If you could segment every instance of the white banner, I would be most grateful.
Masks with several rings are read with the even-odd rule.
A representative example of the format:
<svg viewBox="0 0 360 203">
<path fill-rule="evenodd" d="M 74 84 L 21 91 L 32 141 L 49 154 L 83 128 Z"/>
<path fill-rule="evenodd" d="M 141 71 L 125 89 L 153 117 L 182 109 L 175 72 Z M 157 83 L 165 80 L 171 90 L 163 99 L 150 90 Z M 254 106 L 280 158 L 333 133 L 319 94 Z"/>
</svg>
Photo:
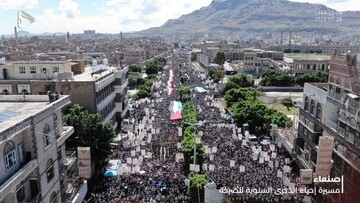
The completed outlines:
<svg viewBox="0 0 360 203">
<path fill-rule="evenodd" d="M 321 136 L 319 140 L 319 147 L 317 156 L 316 169 L 316 174 L 317 178 L 319 176 L 325 177 L 329 175 L 330 175 L 331 168 L 332 164 L 331 163 L 332 159 L 332 155 L 334 142 L 334 138 L 329 136 Z"/>
<path fill-rule="evenodd" d="M 240 167 L 240 172 L 245 172 L 245 167 L 246 166 L 242 165 Z"/>
<path fill-rule="evenodd" d="M 91 154 L 90 147 L 79 147 L 77 148 L 78 164 L 78 169 L 79 177 L 90 178 L 91 178 Z"/>
</svg>

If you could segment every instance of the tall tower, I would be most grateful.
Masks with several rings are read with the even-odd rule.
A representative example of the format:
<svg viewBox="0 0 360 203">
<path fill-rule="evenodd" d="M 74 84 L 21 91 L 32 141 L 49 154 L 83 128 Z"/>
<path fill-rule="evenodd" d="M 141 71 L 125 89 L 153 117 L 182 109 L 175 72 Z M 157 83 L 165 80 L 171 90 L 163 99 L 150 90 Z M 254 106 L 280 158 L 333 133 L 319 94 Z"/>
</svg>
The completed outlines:
<svg viewBox="0 0 360 203">
<path fill-rule="evenodd" d="M 17 36 L 18 38 L 17 33 L 17 27 L 15 25 L 14 30 L 14 35 L 16 40 L 17 40 Z"/>
<path fill-rule="evenodd" d="M 71 40 L 70 39 L 70 35 L 68 31 L 66 37 L 67 41 Z"/>
<path fill-rule="evenodd" d="M 280 43 L 281 51 L 283 51 L 283 30 L 281 30 Z"/>
<path fill-rule="evenodd" d="M 292 32 L 291 28 L 290 30 L 289 39 L 289 45 L 291 46 Z"/>
<path fill-rule="evenodd" d="M 121 30 L 120 35 L 120 41 L 124 40 L 123 39 L 123 34 Z"/>
</svg>

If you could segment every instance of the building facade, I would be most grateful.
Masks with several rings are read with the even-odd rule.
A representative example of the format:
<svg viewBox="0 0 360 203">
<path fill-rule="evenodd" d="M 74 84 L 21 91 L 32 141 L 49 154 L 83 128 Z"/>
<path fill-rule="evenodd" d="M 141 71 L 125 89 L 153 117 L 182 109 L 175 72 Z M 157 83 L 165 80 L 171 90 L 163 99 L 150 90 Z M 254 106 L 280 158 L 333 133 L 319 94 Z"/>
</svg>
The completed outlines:
<svg viewBox="0 0 360 203">
<path fill-rule="evenodd" d="M 118 117 L 114 114 L 123 112 L 124 117 L 127 110 L 127 102 L 126 98 L 128 82 L 128 66 L 121 65 L 118 67 L 112 67 L 102 64 L 94 66 L 86 67 L 83 72 L 74 76 L 74 72 L 71 71 L 70 62 L 66 62 L 70 67 L 66 69 L 60 68 L 59 71 L 58 76 L 63 76 L 56 79 L 40 78 L 34 79 L 30 79 L 35 73 L 31 73 L 31 67 L 42 67 L 42 62 L 21 62 L 25 68 L 25 72 L 20 80 L 17 76 L 8 75 L 7 79 L 0 79 L 0 94 L 19 94 L 46 95 L 48 91 L 57 92 L 61 95 L 70 95 L 73 103 L 77 103 L 84 107 L 91 113 L 100 113 L 103 122 L 111 122 L 115 128 L 120 128 L 121 122 L 121 117 Z M 13 65 L 7 65 L 5 66 L 0 66 L 2 72 L 12 69 Z M 70 80 L 65 76 L 70 76 Z M 121 104 L 122 105 L 116 105 L 116 103 Z"/>
<path fill-rule="evenodd" d="M 360 63 L 356 55 L 352 54 L 343 55 L 335 51 L 331 58 L 329 74 L 329 81 L 326 85 L 316 84 L 306 84 L 304 91 L 304 104 L 300 111 L 299 133 L 296 143 L 296 147 L 297 157 L 301 160 L 303 168 L 311 168 L 316 169 L 316 160 L 318 148 L 318 141 L 320 136 L 329 136 L 334 137 L 335 143 L 332 155 L 332 162 L 331 177 L 335 177 L 344 176 L 344 193 L 329 195 L 328 200 L 332 202 L 356 203 L 360 197 L 360 133 L 359 105 L 360 85 Z"/>
<path fill-rule="evenodd" d="M 0 126 L 0 163 L 0 202 L 8 203 L 27 202 L 41 202 L 48 203 L 73 201 L 75 196 L 82 197 L 75 200 L 81 202 L 87 191 L 87 183 L 78 186 L 68 182 L 69 175 L 77 173 L 76 170 L 72 173 L 68 173 L 64 170 L 71 167 L 70 160 L 65 150 L 65 141 L 74 131 L 73 127 L 62 125 L 62 109 L 71 103 L 69 96 L 62 96 L 57 100 L 50 104 L 48 96 L 32 95 L 10 95 L 0 97 L 0 115 L 1 119 Z M 69 195 L 69 189 L 74 189 Z M 82 190 L 82 194 L 76 193 Z"/>
</svg>

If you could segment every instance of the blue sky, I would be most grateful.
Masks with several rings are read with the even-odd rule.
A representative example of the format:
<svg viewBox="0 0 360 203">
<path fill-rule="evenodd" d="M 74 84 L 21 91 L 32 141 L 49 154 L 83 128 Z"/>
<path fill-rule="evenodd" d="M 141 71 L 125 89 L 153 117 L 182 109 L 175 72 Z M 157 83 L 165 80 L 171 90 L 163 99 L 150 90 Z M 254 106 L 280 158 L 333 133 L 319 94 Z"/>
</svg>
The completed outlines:
<svg viewBox="0 0 360 203">
<path fill-rule="evenodd" d="M 22 10 L 35 17 L 35 22 L 23 29 L 32 33 L 55 32 L 62 32 L 79 33 L 86 29 L 94 29 L 98 32 L 105 33 L 115 33 L 141 30 L 156 26 L 160 26 L 168 20 L 176 18 L 210 4 L 212 0 L 0 0 L 0 34 L 8 34 L 13 33 L 13 28 L 16 24 L 16 15 L 18 10 Z M 349 10 L 360 10 L 360 0 L 290 0 L 293 1 L 315 3 L 322 3 L 334 9 L 342 11 Z"/>
</svg>

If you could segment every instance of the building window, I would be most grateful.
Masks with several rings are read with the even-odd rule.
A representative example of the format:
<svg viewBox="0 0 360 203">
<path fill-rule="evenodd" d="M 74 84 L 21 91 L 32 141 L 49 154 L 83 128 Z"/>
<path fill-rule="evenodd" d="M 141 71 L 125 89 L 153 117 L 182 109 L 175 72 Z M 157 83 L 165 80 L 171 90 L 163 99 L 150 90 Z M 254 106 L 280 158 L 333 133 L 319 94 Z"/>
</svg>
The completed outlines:
<svg viewBox="0 0 360 203">
<path fill-rule="evenodd" d="M 315 104 L 314 100 L 311 101 L 310 110 L 310 114 L 313 115 L 314 115 L 315 105 Z"/>
<path fill-rule="evenodd" d="M 316 114 L 316 118 L 319 120 L 321 120 L 322 113 L 322 109 L 321 104 L 318 103 L 317 105 Z"/>
<path fill-rule="evenodd" d="M 29 95 L 29 92 L 25 89 L 24 88 L 21 92 L 23 93 L 21 94 Z"/>
<path fill-rule="evenodd" d="M 25 189 L 23 184 L 22 182 L 16 186 L 16 197 L 18 202 L 22 202 L 25 198 Z"/>
<path fill-rule="evenodd" d="M 347 136 L 347 140 L 351 143 L 354 144 L 355 142 L 355 137 L 356 131 L 350 128 L 349 129 Z"/>
<path fill-rule="evenodd" d="M 53 203 L 57 202 L 57 196 L 56 192 L 53 192 L 50 197 L 50 203 Z"/>
<path fill-rule="evenodd" d="M 309 109 L 309 101 L 308 97 L 305 97 L 304 108 L 305 111 L 308 111 Z"/>
<path fill-rule="evenodd" d="M 36 74 L 36 67 L 30 67 L 30 73 L 35 74 Z"/>
<path fill-rule="evenodd" d="M 47 73 L 47 69 L 46 68 L 42 68 L 42 72 L 41 70 L 42 73 Z"/>
<path fill-rule="evenodd" d="M 19 73 L 25 74 L 26 73 L 25 68 L 26 67 L 19 67 Z"/>
<path fill-rule="evenodd" d="M 58 66 L 54 66 L 53 69 L 53 73 L 58 72 L 59 72 L 59 67 Z"/>
<path fill-rule="evenodd" d="M 62 159 L 62 148 L 60 148 L 62 147 L 58 148 L 57 154 L 58 156 L 58 160 L 61 161 Z"/>
<path fill-rule="evenodd" d="M 50 126 L 47 124 L 46 123 L 43 129 L 43 131 L 44 145 L 46 149 L 51 143 L 51 137 L 52 136 L 48 135 L 50 131 Z"/>
<path fill-rule="evenodd" d="M 49 159 L 47 163 L 46 168 L 47 181 L 49 182 L 53 179 L 54 175 L 54 164 L 52 159 Z"/>
<path fill-rule="evenodd" d="M 0 94 L 5 95 L 9 95 L 11 93 L 6 89 L 2 90 L 2 93 Z"/>
<path fill-rule="evenodd" d="M 11 142 L 7 142 L 4 148 L 5 162 L 6 171 L 10 170 L 12 168 L 17 164 L 16 155 L 15 147 L 14 143 L 10 141 Z"/>
</svg>

